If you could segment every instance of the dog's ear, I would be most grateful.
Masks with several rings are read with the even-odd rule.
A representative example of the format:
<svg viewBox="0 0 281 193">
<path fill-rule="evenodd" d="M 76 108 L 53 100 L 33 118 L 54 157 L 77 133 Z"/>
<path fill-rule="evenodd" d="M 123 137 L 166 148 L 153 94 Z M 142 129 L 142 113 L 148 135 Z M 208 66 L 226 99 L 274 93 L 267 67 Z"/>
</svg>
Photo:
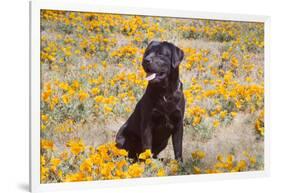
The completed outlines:
<svg viewBox="0 0 281 193">
<path fill-rule="evenodd" d="M 179 64 L 180 64 L 184 57 L 184 52 L 179 48 L 173 45 L 172 46 L 172 66 L 173 68 L 177 68 Z"/>
</svg>

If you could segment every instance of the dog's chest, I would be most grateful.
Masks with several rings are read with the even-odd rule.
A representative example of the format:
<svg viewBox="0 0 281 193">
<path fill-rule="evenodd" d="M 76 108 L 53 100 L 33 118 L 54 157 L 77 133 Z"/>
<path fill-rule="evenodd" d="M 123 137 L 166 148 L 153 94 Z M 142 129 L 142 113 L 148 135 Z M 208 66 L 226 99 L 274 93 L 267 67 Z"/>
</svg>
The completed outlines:
<svg viewBox="0 0 281 193">
<path fill-rule="evenodd" d="M 171 97 L 163 98 L 163 99 L 158 101 L 156 104 L 155 108 L 153 108 L 152 113 L 152 118 L 156 125 L 157 125 L 160 127 L 164 127 L 168 129 L 172 130 L 178 121 L 179 121 L 181 114 L 177 104 L 178 102 L 176 99 Z"/>
<path fill-rule="evenodd" d="M 178 93 L 174 93 L 170 95 L 163 96 L 158 100 L 155 106 L 155 109 L 159 110 L 159 111 L 164 113 L 166 114 L 170 114 L 175 111 L 177 110 L 179 101 Z"/>
</svg>

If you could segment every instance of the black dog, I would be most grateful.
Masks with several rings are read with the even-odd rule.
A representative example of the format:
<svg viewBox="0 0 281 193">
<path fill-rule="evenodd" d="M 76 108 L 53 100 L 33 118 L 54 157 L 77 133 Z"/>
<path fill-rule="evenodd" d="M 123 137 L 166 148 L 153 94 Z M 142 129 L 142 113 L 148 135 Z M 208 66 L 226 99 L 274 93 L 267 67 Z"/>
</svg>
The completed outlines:
<svg viewBox="0 0 281 193">
<path fill-rule="evenodd" d="M 144 54 L 142 65 L 147 74 L 147 78 L 149 81 L 147 88 L 142 98 L 137 104 L 135 109 L 125 124 L 122 126 L 117 134 L 116 139 L 117 147 L 125 149 L 129 152 L 129 157 L 136 159 L 138 155 L 147 149 L 151 149 L 154 159 L 166 147 L 170 136 L 172 136 L 172 141 L 174 150 L 175 158 L 182 161 L 182 148 L 183 126 L 183 121 L 185 106 L 185 101 L 182 89 L 182 84 L 179 78 L 179 63 L 183 60 L 184 54 L 182 50 L 168 42 L 162 42 L 152 41 L 148 46 Z"/>
</svg>

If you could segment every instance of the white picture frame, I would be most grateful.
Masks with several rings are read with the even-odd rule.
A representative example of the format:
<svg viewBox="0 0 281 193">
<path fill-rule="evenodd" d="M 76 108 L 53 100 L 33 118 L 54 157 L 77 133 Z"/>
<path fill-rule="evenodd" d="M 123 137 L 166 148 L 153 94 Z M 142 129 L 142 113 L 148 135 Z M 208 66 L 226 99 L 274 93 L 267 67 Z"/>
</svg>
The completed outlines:
<svg viewBox="0 0 281 193">
<path fill-rule="evenodd" d="M 104 6 L 93 2 L 85 1 L 76 2 L 71 1 L 40 0 L 42 1 L 34 1 L 30 2 L 30 132 L 30 190 L 33 192 L 60 190 L 81 189 L 86 188 L 95 188 L 121 186 L 135 186 L 135 184 L 141 185 L 171 183 L 187 183 L 193 181 L 202 181 L 245 178 L 264 177 L 269 175 L 270 167 L 270 158 L 269 154 L 270 138 L 269 112 L 270 108 L 269 93 L 269 65 L 270 49 L 269 45 L 270 41 L 270 18 L 267 16 L 228 14 L 216 13 L 198 12 L 182 10 L 169 10 L 150 8 L 145 9 L 141 8 L 133 7 Z M 117 180 L 100 181 L 63 183 L 51 184 L 40 184 L 40 10 L 43 9 L 96 12 L 108 13 L 127 14 L 154 16 L 164 16 L 186 18 L 212 19 L 219 20 L 244 21 L 255 22 L 264 22 L 265 32 L 264 64 L 265 84 L 265 123 L 266 127 L 264 136 L 264 171 L 256 171 L 237 173 L 207 174 L 209 175 L 195 175 L 166 177 L 156 178 L 158 177 Z"/>
</svg>

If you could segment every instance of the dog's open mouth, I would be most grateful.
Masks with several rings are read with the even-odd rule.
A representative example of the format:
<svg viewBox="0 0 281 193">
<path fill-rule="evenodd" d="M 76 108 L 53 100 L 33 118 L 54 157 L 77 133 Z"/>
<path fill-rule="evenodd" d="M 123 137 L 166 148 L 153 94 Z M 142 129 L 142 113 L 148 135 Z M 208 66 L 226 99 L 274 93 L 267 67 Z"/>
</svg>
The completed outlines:
<svg viewBox="0 0 281 193">
<path fill-rule="evenodd" d="M 156 78 L 156 73 L 147 73 L 146 80 L 149 81 L 150 81 Z"/>
<path fill-rule="evenodd" d="M 159 72 L 161 73 L 147 73 L 147 75 L 145 79 L 148 81 L 152 81 L 157 78 L 158 79 L 162 79 L 165 75 L 165 73 L 163 72 Z"/>
</svg>

